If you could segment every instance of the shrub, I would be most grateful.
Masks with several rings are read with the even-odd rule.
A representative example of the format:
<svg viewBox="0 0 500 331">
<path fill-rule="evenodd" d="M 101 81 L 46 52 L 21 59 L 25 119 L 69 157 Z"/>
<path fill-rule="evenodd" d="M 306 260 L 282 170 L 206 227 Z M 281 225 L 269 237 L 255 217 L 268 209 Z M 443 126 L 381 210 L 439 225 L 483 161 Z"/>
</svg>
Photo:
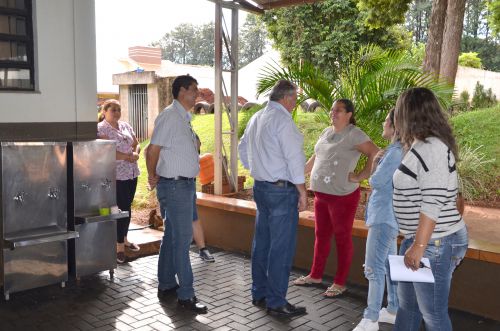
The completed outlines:
<svg viewBox="0 0 500 331">
<path fill-rule="evenodd" d="M 486 158 L 485 154 L 479 150 L 484 146 L 473 148 L 468 145 L 463 145 L 459 151 L 459 161 L 457 164 L 457 168 L 459 176 L 459 187 L 465 199 L 470 200 L 481 198 L 485 198 L 488 194 L 488 178 L 491 177 L 486 165 L 494 162 L 494 160 Z"/>
<path fill-rule="evenodd" d="M 468 53 L 464 53 L 460 54 L 458 61 L 459 65 L 466 67 L 470 67 L 480 69 L 482 68 L 482 64 L 477 52 L 466 52 Z"/>
<path fill-rule="evenodd" d="M 458 99 L 454 100 L 454 104 L 452 106 L 451 110 L 452 114 L 453 114 L 470 110 L 470 102 L 469 104 L 470 95 L 467 90 L 463 90 L 460 95 Z"/>
<path fill-rule="evenodd" d="M 493 93 L 491 87 L 487 90 L 485 90 L 483 85 L 479 83 L 479 80 L 476 84 L 472 100 L 472 107 L 475 108 L 486 108 L 494 106 L 497 102 L 496 97 Z"/>
</svg>

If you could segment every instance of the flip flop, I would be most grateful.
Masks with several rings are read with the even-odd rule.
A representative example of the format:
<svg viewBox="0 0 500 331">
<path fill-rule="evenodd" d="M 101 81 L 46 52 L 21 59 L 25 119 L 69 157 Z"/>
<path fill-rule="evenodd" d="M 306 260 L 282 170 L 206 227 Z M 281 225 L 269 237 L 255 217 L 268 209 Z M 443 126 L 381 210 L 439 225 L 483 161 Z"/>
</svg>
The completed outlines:
<svg viewBox="0 0 500 331">
<path fill-rule="evenodd" d="M 137 244 L 133 243 L 127 243 L 129 244 L 125 244 L 125 247 L 130 250 L 134 252 L 140 251 L 140 247 Z"/>
<path fill-rule="evenodd" d="M 333 284 L 333 285 L 327 288 L 323 295 L 326 298 L 336 298 L 341 296 L 347 291 L 347 287 L 341 287 L 336 284 Z"/>
<path fill-rule="evenodd" d="M 301 286 L 308 287 L 312 286 L 315 287 L 320 287 L 322 286 L 322 282 L 313 282 L 309 276 L 301 276 L 293 281 L 293 284 L 297 286 Z"/>
</svg>

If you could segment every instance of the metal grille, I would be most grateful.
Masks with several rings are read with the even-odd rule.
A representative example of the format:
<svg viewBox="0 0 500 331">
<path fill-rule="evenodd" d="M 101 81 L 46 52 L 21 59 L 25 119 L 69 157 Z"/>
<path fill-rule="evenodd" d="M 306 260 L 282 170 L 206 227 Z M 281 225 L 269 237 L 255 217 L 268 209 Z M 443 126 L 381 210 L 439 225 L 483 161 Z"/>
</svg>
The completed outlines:
<svg viewBox="0 0 500 331">
<path fill-rule="evenodd" d="M 136 134 L 138 140 L 141 142 L 148 139 L 148 104 L 147 89 L 147 85 L 130 85 L 129 90 L 129 118 L 130 124 L 133 128 Z"/>
</svg>

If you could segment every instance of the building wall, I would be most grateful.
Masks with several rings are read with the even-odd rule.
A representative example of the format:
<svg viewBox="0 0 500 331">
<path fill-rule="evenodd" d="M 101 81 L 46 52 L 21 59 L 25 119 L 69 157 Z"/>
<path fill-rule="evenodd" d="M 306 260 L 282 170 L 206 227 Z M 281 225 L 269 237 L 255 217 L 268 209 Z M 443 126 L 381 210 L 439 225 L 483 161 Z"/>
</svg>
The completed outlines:
<svg viewBox="0 0 500 331">
<path fill-rule="evenodd" d="M 35 74 L 36 84 L 35 91 L 23 92 L 0 92 L 0 102 L 2 114 L 0 118 L 0 140 L 62 140 L 78 136 L 78 130 L 82 134 L 95 137 L 96 109 L 96 73 L 95 36 L 95 16 L 94 1 L 64 0 L 39 0 L 33 2 L 35 61 Z M 32 129 L 40 131 L 32 133 Z"/>
<path fill-rule="evenodd" d="M 459 66 L 458 69 L 455 84 L 455 88 L 457 95 L 458 95 L 465 90 L 468 90 L 471 100 L 473 95 L 476 84 L 478 82 L 484 86 L 486 90 L 490 88 L 492 89 L 493 93 L 497 96 L 497 100 L 500 99 L 500 72 L 495 72 L 472 68 Z"/>
</svg>

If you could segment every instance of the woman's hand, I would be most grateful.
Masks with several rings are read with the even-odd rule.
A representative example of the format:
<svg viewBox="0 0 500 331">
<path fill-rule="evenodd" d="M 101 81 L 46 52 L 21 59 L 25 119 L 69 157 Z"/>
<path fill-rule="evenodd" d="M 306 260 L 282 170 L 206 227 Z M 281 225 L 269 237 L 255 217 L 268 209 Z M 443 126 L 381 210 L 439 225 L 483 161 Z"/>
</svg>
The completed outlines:
<svg viewBox="0 0 500 331">
<path fill-rule="evenodd" d="M 408 249 L 405 254 L 404 257 L 404 262 L 406 267 L 411 269 L 415 271 L 419 269 L 420 263 L 425 251 L 426 245 L 418 244 L 414 242 Z"/>
<path fill-rule="evenodd" d="M 135 152 L 130 153 L 132 154 L 128 154 L 126 161 L 131 162 L 129 163 L 133 163 L 136 162 L 139 158 L 139 154 Z"/>
</svg>

